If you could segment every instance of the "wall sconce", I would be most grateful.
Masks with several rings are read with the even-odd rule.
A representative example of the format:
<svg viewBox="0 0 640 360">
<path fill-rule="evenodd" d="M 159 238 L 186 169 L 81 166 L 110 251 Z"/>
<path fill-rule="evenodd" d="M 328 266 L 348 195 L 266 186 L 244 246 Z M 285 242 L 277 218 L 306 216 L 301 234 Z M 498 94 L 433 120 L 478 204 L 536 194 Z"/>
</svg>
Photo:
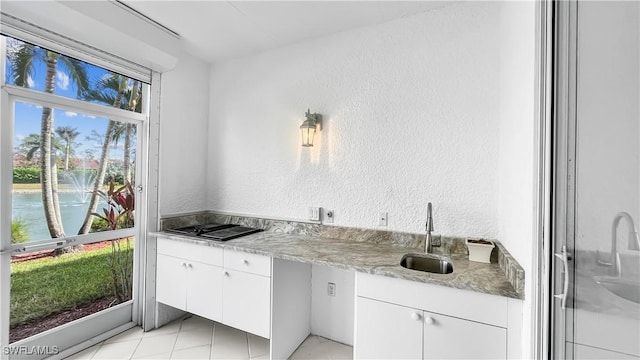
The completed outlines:
<svg viewBox="0 0 640 360">
<path fill-rule="evenodd" d="M 300 127 L 302 138 L 302 147 L 312 147 L 315 133 L 321 130 L 321 122 L 322 116 L 316 113 L 311 114 L 309 108 L 308 111 L 305 113 L 306 119 Z"/>
</svg>

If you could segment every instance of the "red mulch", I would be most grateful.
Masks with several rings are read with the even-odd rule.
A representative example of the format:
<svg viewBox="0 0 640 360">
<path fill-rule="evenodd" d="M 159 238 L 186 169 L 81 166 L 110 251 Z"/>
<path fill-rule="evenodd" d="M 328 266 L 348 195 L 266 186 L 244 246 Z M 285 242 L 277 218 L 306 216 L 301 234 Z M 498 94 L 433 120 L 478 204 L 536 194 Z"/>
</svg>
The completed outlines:
<svg viewBox="0 0 640 360">
<path fill-rule="evenodd" d="M 31 252 L 27 254 L 16 255 L 12 256 L 11 263 L 38 259 L 49 258 L 54 257 L 55 250 L 46 250 L 42 251 Z M 81 245 L 83 251 L 87 251 L 100 249 L 110 245 L 112 241 L 104 241 L 95 243 Z"/>
<path fill-rule="evenodd" d="M 50 315 L 41 319 L 36 319 L 14 327 L 10 328 L 10 343 L 20 340 L 45 331 L 72 321 L 92 314 L 108 308 L 118 303 L 116 297 L 104 297 L 62 312 L 57 314 Z"/>
</svg>

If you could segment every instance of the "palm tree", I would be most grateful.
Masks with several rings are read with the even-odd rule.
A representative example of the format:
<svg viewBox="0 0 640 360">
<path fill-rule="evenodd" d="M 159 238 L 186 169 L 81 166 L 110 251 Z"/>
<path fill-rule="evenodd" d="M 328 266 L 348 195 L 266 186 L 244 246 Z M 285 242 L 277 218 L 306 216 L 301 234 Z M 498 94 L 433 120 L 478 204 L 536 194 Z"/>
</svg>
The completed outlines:
<svg viewBox="0 0 640 360">
<path fill-rule="evenodd" d="M 69 170 L 69 158 L 73 150 L 71 146 L 76 137 L 80 134 L 77 130 L 78 129 L 67 126 L 62 127 L 58 127 L 55 131 L 61 139 L 65 141 L 64 154 L 64 170 L 65 172 Z"/>
<path fill-rule="evenodd" d="M 16 149 L 17 153 L 23 154 L 28 161 L 31 161 L 37 154 L 39 158 L 39 152 L 41 148 L 41 139 L 40 134 L 31 134 L 22 139 L 20 145 Z M 60 151 L 64 151 L 64 148 L 60 142 L 58 138 L 54 138 L 53 143 L 54 149 Z"/>
<path fill-rule="evenodd" d="M 10 68 L 9 76 L 15 85 L 25 87 L 31 87 L 36 73 L 36 66 L 40 64 L 46 64 L 44 93 L 54 94 L 56 76 L 59 65 L 61 70 L 65 70 L 71 81 L 76 86 L 78 97 L 88 88 L 87 74 L 83 64 L 79 61 L 27 43 L 20 43 L 14 50 L 7 55 Z M 61 219 L 57 188 L 57 168 L 55 163 L 52 139 L 54 138 L 53 125 L 54 121 L 52 108 L 43 106 L 41 118 L 40 146 L 42 195 L 45 217 L 50 234 L 52 238 L 64 237 L 65 235 Z"/>
<path fill-rule="evenodd" d="M 84 94 L 84 100 L 106 104 L 118 108 L 135 111 L 140 108 L 140 93 L 139 89 L 142 84 L 137 80 L 132 82 L 132 86 L 129 88 L 130 79 L 118 74 L 112 73 L 111 75 L 103 78 L 97 82 L 95 86 Z M 131 137 L 132 131 L 128 125 L 122 126 L 117 122 L 109 120 L 102 145 L 102 149 L 100 159 L 100 167 L 94 185 L 94 189 L 84 221 L 78 234 L 85 234 L 90 231 L 94 216 L 92 214 L 96 212 L 97 205 L 99 200 L 98 193 L 100 187 L 104 182 L 107 169 L 109 149 L 111 142 L 117 143 L 122 134 L 125 133 L 124 170 L 126 180 L 130 171 L 129 159 L 130 149 L 130 141 L 126 137 Z"/>
</svg>

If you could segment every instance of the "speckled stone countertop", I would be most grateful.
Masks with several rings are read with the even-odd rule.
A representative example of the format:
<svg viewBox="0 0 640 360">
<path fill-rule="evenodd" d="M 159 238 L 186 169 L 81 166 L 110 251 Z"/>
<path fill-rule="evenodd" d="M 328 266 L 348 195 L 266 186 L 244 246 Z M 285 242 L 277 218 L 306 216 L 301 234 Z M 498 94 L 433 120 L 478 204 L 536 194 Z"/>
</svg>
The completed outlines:
<svg viewBox="0 0 640 360">
<path fill-rule="evenodd" d="M 489 264 L 468 261 L 468 254 L 451 252 L 446 254 L 453 262 L 454 271 L 450 274 L 435 274 L 406 269 L 400 266 L 400 261 L 403 255 L 412 252 L 420 252 L 419 247 L 405 246 L 383 242 L 355 241 L 325 236 L 286 233 L 269 230 L 222 242 L 201 239 L 163 232 L 150 234 L 176 240 L 209 246 L 229 248 L 234 250 L 263 255 L 281 259 L 326 266 L 438 285 L 519 299 L 523 299 L 524 295 L 519 282 L 516 287 L 508 278 L 504 266 L 499 263 L 509 262 L 509 255 L 503 247 L 502 259 L 495 259 Z M 524 274 L 516 263 L 509 263 L 508 268 L 516 268 L 511 272 L 516 272 L 519 277 Z"/>
</svg>

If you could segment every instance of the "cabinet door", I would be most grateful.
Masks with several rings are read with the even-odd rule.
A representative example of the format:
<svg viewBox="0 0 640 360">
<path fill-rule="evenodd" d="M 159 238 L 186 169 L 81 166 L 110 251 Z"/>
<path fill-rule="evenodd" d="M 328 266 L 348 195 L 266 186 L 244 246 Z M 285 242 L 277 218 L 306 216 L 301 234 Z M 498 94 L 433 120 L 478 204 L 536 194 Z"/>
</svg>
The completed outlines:
<svg viewBox="0 0 640 360">
<path fill-rule="evenodd" d="M 186 311 L 186 260 L 161 254 L 157 254 L 156 294 L 156 300 L 167 305 Z"/>
<path fill-rule="evenodd" d="M 266 338 L 270 338 L 271 278 L 263 276 L 226 269 L 224 279 L 223 304 L 224 311 L 223 316 L 223 323 L 241 330 Z"/>
<path fill-rule="evenodd" d="M 422 359 L 423 332 L 422 311 L 406 307 L 357 296 L 356 311 L 356 325 L 354 355 L 355 359 Z"/>
<path fill-rule="evenodd" d="M 499 327 L 442 315 L 424 312 L 424 359 L 506 359 L 506 329 Z"/>
<path fill-rule="evenodd" d="M 188 284 L 187 293 L 187 311 L 214 321 L 222 322 L 222 312 L 223 270 L 221 267 L 214 266 L 197 262 L 188 262 L 187 269 Z"/>
</svg>

